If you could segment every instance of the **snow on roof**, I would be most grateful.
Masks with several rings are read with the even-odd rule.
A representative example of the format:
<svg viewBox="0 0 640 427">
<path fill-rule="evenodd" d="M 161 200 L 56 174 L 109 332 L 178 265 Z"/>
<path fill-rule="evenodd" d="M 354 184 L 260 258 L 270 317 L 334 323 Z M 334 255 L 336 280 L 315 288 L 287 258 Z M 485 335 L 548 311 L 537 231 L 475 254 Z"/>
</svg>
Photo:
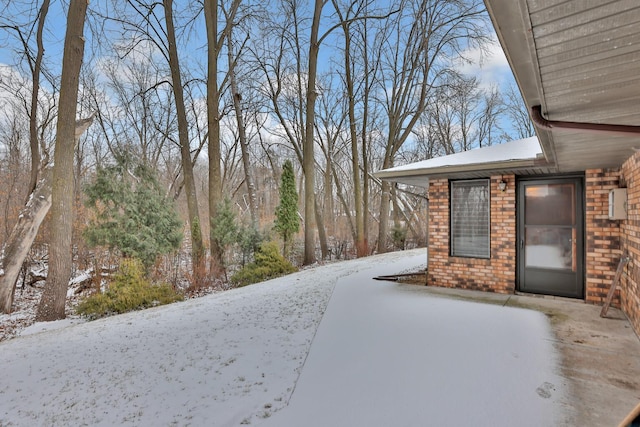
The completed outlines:
<svg viewBox="0 0 640 427">
<path fill-rule="evenodd" d="M 393 172 L 419 170 L 438 168 L 448 166 L 456 166 L 504 162 L 518 160 L 535 160 L 542 152 L 537 137 L 534 136 L 529 138 L 507 142 L 502 144 L 479 148 L 440 157 L 429 159 L 392 168 L 387 169 L 380 172 Z"/>
</svg>

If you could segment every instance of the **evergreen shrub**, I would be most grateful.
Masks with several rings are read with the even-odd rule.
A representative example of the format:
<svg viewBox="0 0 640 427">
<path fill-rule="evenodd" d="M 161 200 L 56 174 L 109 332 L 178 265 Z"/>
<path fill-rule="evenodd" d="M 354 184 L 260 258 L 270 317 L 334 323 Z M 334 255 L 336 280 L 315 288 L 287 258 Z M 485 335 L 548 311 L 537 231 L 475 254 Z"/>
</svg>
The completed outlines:
<svg viewBox="0 0 640 427">
<path fill-rule="evenodd" d="M 392 239 L 395 249 L 400 249 L 404 250 L 406 242 L 407 234 L 407 227 L 399 226 L 395 225 L 391 231 Z"/>
<path fill-rule="evenodd" d="M 279 191 L 280 195 L 280 202 L 276 209 L 275 213 L 276 217 L 274 225 L 274 229 L 283 238 L 283 255 L 287 257 L 293 244 L 293 239 L 300 227 L 300 219 L 298 215 L 298 196 L 296 188 L 294 170 L 291 160 L 286 160 L 283 165 L 283 169 Z"/>
<path fill-rule="evenodd" d="M 171 303 L 182 300 L 182 295 L 175 291 L 171 285 L 167 284 L 154 285 L 146 278 L 144 266 L 140 260 L 128 258 L 123 260 L 119 269 L 106 291 L 94 294 L 84 299 L 76 308 L 77 313 L 92 319 L 128 312 Z"/>
<path fill-rule="evenodd" d="M 166 196 L 158 181 L 155 171 L 126 155 L 116 156 L 116 164 L 99 168 L 93 182 L 85 188 L 86 204 L 93 212 L 93 216 L 83 234 L 88 244 L 93 247 L 102 246 L 117 250 L 126 258 L 138 258 L 147 270 L 152 266 L 159 255 L 170 253 L 179 247 L 182 239 L 182 224 L 177 214 L 173 201 Z"/>
<path fill-rule="evenodd" d="M 240 287 L 282 276 L 298 270 L 286 259 L 280 254 L 278 246 L 275 242 L 264 242 L 255 253 L 255 261 L 248 264 L 237 272 L 231 278 L 232 284 Z"/>
</svg>

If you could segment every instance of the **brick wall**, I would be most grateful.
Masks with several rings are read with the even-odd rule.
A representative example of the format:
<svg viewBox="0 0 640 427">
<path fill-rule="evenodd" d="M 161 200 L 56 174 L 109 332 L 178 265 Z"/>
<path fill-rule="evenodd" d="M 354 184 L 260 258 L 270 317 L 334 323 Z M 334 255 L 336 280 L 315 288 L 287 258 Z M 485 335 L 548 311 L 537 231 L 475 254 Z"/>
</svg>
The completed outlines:
<svg viewBox="0 0 640 427">
<path fill-rule="evenodd" d="M 622 307 L 636 331 L 640 336 L 640 152 L 626 161 L 621 169 L 597 169 L 585 171 L 585 274 L 585 302 L 602 305 L 607 295 L 613 280 L 618 263 L 624 250 L 629 252 L 631 260 L 626 269 L 613 302 L 614 306 Z M 491 191 L 491 259 L 478 259 L 449 256 L 449 183 L 447 179 L 430 180 L 429 193 L 429 240 L 428 281 L 429 285 L 508 293 L 514 292 L 516 280 L 516 192 L 514 176 L 492 176 L 490 181 Z M 608 219 L 608 197 L 610 189 L 627 186 L 628 192 L 628 220 L 618 221 Z M 508 184 L 507 191 L 501 192 L 496 186 L 502 177 Z"/>
<path fill-rule="evenodd" d="M 502 293 L 513 293 L 515 289 L 516 255 L 515 176 L 491 176 L 490 182 L 491 254 L 490 259 L 482 259 L 455 257 L 449 256 L 449 184 L 447 179 L 430 180 L 429 191 L 429 238 L 428 281 L 429 285 L 479 290 Z M 502 178 L 507 182 L 507 190 L 503 192 L 498 189 L 498 183 Z"/>
<path fill-rule="evenodd" d="M 610 190 L 619 187 L 620 170 L 596 169 L 585 171 L 585 203 L 586 207 L 585 216 L 585 261 L 586 265 L 585 288 L 585 299 L 587 303 L 599 304 L 603 303 L 611 286 L 621 254 L 620 235 L 620 221 L 608 220 L 608 199 Z M 612 304 L 619 307 L 620 303 L 619 292 Z"/>
<path fill-rule="evenodd" d="M 636 153 L 622 165 L 622 187 L 627 187 L 628 196 L 627 221 L 622 221 L 622 247 L 631 257 L 621 281 L 621 305 L 638 335 L 640 335 L 640 153 Z"/>
</svg>

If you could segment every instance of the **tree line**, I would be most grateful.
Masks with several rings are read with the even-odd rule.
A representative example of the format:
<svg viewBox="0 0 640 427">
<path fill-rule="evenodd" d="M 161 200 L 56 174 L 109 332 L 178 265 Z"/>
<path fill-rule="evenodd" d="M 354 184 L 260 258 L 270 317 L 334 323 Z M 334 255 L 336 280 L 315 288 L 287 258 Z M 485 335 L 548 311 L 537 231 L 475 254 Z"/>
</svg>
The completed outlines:
<svg viewBox="0 0 640 427">
<path fill-rule="evenodd" d="M 196 282 L 226 275 L 228 242 L 215 222 L 229 211 L 250 231 L 288 230 L 283 234 L 285 254 L 302 265 L 333 257 L 363 256 L 405 245 L 407 239 L 425 243 L 425 190 L 400 187 L 376 179 L 371 173 L 383 168 L 534 135 L 515 88 L 484 87 L 476 77 L 460 73 L 460 64 L 472 60 L 470 52 L 487 50 L 492 42 L 489 20 L 481 0 L 317 0 L 308 3 L 295 0 L 248 1 L 234 0 L 191 2 L 120 0 L 90 3 L 85 0 L 67 2 L 0 1 L 0 44 L 5 64 L 0 67 L 0 182 L 0 239 L 3 249 L 0 266 L 0 303 L 8 313 L 18 274 L 29 257 L 46 256 L 49 270 L 38 317 L 42 320 L 62 319 L 67 286 L 73 270 L 99 254 L 99 238 L 87 246 L 87 229 L 100 213 L 93 197 L 82 190 L 96 181 L 98 173 L 133 158 L 141 170 L 152 171 L 163 194 L 174 203 L 185 225 L 183 247 L 188 247 L 189 280 Z M 285 173 L 293 175 L 293 188 L 302 235 L 285 227 L 275 216 L 280 206 L 280 178 L 286 163 Z"/>
</svg>

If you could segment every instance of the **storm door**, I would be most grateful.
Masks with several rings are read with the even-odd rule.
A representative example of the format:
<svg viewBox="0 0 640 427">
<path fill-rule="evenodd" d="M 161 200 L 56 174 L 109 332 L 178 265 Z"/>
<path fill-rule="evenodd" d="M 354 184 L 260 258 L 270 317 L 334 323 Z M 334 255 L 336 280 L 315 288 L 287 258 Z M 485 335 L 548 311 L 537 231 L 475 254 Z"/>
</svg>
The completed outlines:
<svg viewBox="0 0 640 427">
<path fill-rule="evenodd" d="M 578 178 L 558 178 L 541 180 L 524 180 L 519 182 L 518 191 L 518 290 L 525 292 L 547 294 L 567 297 L 582 298 L 584 293 L 583 262 L 584 245 L 583 240 L 583 225 L 584 221 L 582 180 Z"/>
</svg>

